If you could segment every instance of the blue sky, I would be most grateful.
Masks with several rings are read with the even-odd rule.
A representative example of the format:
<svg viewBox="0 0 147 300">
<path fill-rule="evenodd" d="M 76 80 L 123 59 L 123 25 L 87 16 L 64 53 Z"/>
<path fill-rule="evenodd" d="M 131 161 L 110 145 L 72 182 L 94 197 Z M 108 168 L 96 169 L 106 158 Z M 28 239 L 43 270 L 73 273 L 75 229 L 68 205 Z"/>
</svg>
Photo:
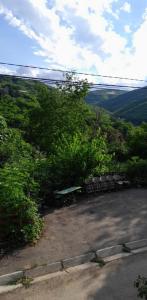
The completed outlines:
<svg viewBox="0 0 147 300">
<path fill-rule="evenodd" d="M 147 44 L 146 40 L 147 30 L 147 0 L 130 0 L 126 1 L 120 0 L 12 0 L 0 0 L 0 61 L 22 64 L 29 64 L 54 68 L 59 68 L 86 72 L 90 72 L 127 77 L 143 78 L 147 78 Z M 39 75 L 39 71 L 31 70 L 26 71 L 33 76 Z M 5 73 L 9 72 L 9 69 L 0 66 L 0 71 Z"/>
</svg>

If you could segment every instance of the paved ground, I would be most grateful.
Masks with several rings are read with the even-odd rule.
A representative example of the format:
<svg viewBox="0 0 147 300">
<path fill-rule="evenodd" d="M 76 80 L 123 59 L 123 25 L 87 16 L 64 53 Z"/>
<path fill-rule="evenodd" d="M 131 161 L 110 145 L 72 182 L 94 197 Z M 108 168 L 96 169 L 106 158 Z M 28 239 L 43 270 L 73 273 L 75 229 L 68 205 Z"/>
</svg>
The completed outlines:
<svg viewBox="0 0 147 300">
<path fill-rule="evenodd" d="M 23 288 L 14 291 L 5 295 L 1 295 L 0 298 L 2 300 L 69 300 L 73 300 L 77 299 L 82 300 L 137 300 L 137 289 L 133 287 L 135 278 L 140 274 L 147 277 L 147 253 L 145 254 L 138 254 L 134 256 L 130 256 L 124 259 L 112 262 L 106 265 L 102 269 L 97 269 L 97 267 L 81 271 L 79 268 L 74 272 L 69 269 L 69 273 L 64 274 L 52 281 L 46 278 L 45 281 L 35 283 L 27 289 Z"/>
<path fill-rule="evenodd" d="M 19 270 L 23 268 L 27 268 L 48 262 L 58 261 L 58 260 L 87 252 L 92 249 L 100 249 L 104 247 L 138 239 L 147 238 L 147 189 L 131 189 L 123 191 L 110 193 L 89 198 L 81 203 L 49 213 L 45 216 L 45 230 L 43 236 L 35 247 L 27 247 L 15 252 L 13 255 L 6 257 L 0 261 L 0 275 Z"/>
</svg>

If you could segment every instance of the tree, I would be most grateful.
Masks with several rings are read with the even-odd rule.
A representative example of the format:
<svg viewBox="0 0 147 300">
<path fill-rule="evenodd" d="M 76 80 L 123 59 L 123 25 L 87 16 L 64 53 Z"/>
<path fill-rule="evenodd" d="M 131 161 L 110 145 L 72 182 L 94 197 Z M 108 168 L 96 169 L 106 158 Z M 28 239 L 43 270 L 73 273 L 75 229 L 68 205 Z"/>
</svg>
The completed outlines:
<svg viewBox="0 0 147 300">
<path fill-rule="evenodd" d="M 147 125 L 145 124 L 143 124 L 137 127 L 133 127 L 128 137 L 128 145 L 130 150 L 129 151 L 129 156 L 139 156 L 141 158 L 146 159 L 147 157 Z"/>
<path fill-rule="evenodd" d="M 67 136 L 63 134 L 56 144 L 55 147 L 55 152 L 50 156 L 51 166 L 50 170 L 53 180 L 55 186 L 57 187 L 57 185 L 61 187 L 78 184 L 82 184 L 85 179 L 91 175 L 94 175 L 108 171 L 112 156 L 108 154 L 107 145 L 105 139 L 100 136 L 90 139 L 88 135 L 84 135 L 79 132 L 74 134 L 73 136 Z"/>
<path fill-rule="evenodd" d="M 52 153 L 54 147 L 54 143 L 56 143 L 62 134 L 71 135 L 71 136 L 77 132 L 86 132 L 88 129 L 88 122 L 89 118 L 92 118 L 92 113 L 88 106 L 84 103 L 84 97 L 86 93 L 86 85 L 84 81 L 74 86 L 71 79 L 61 88 L 52 88 L 44 87 L 40 88 L 39 94 L 38 96 L 39 106 L 32 111 L 31 116 L 31 126 L 30 138 L 33 142 L 33 143 L 38 145 L 43 152 Z"/>
</svg>

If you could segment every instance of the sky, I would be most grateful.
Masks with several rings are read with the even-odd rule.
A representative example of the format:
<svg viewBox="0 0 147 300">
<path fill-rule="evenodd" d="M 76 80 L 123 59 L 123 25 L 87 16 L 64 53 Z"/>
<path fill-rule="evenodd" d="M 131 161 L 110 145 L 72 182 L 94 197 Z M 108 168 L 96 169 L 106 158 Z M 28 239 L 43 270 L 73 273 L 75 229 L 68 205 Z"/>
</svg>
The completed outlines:
<svg viewBox="0 0 147 300">
<path fill-rule="evenodd" d="M 12 0 L 0 0 L 0 61 L 21 64 L 27 64 L 46 67 L 53 68 L 108 75 L 124 77 L 129 77 L 147 79 L 147 43 L 146 39 L 147 33 L 147 0 L 130 0 L 126 1 L 120 0 Z M 12 73 L 18 72 L 22 74 L 27 74 L 38 77 L 41 71 L 19 68 L 17 70 L 11 69 Z M 6 73 L 10 72 L 10 67 L 0 66 L 0 73 Z M 89 77 L 89 80 L 95 81 L 96 78 Z M 55 78 L 55 72 L 50 74 Z M 128 84 L 130 82 L 124 81 Z"/>
</svg>

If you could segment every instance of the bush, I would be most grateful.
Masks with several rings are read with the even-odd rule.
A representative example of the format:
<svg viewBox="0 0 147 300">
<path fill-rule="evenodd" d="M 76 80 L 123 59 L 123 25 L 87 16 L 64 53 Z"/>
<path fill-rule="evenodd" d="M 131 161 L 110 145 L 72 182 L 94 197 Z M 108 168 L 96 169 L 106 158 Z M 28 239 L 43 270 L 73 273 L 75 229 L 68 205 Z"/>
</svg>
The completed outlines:
<svg viewBox="0 0 147 300">
<path fill-rule="evenodd" d="M 138 295 L 137 295 L 139 298 L 147 300 L 147 278 L 144 277 L 139 275 L 135 282 L 134 283 L 134 287 L 137 288 L 138 292 Z"/>
<path fill-rule="evenodd" d="M 145 184 L 147 184 L 147 160 L 141 159 L 138 157 L 132 157 L 132 159 L 128 161 L 126 167 L 126 171 L 128 175 L 131 178 L 129 179 L 137 180 L 144 183 Z"/>
<path fill-rule="evenodd" d="M 38 152 L 35 157 L 34 164 L 34 168 L 33 173 L 35 181 L 38 183 L 39 188 L 38 197 L 38 201 L 41 206 L 44 203 L 48 203 L 48 205 L 52 203 L 53 197 L 53 191 L 55 190 L 53 177 L 55 173 L 56 170 L 54 170 L 54 174 L 51 173 L 51 168 L 52 170 L 51 164 L 51 160 L 43 155 L 43 154 Z"/>
<path fill-rule="evenodd" d="M 63 135 L 58 143 L 55 148 L 55 154 L 50 156 L 50 172 L 54 185 L 58 186 L 63 187 L 76 184 L 82 184 L 83 180 L 89 176 L 96 173 L 105 172 L 108 168 L 108 166 L 111 160 L 111 156 L 107 153 L 107 147 L 104 139 L 101 137 L 94 138 L 90 140 L 87 136 L 77 133 L 71 137 L 67 137 Z"/>
<path fill-rule="evenodd" d="M 37 192 L 37 186 L 35 182 L 31 179 L 30 174 L 27 169 L 24 168 L 26 164 L 20 162 L 20 165 L 15 164 L 7 165 L 2 169 L 0 169 L 0 231 L 0 238 L 3 240 L 12 240 L 20 242 L 35 242 L 39 237 L 41 233 L 42 226 L 42 222 L 39 216 L 37 206 L 33 198 Z"/>
<path fill-rule="evenodd" d="M 33 151 L 32 150 L 32 146 L 28 143 L 27 143 L 23 140 L 21 135 L 19 131 L 16 129 L 7 129 L 7 130 L 0 145 L 0 150 L 1 166 L 2 166 L 6 163 L 10 163 L 15 161 L 19 161 L 22 157 L 30 157 Z"/>
</svg>

